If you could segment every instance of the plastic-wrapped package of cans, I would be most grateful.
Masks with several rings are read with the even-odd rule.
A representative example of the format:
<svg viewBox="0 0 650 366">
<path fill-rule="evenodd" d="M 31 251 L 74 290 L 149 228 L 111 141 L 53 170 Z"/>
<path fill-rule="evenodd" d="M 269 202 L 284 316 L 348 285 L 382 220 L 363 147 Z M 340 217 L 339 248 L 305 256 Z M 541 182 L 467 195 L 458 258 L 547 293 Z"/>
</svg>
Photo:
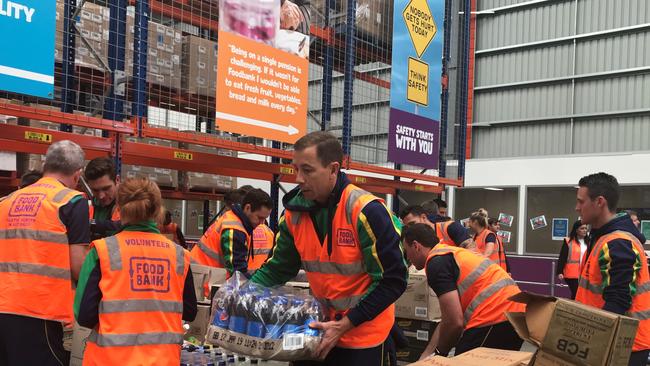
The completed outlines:
<svg viewBox="0 0 650 366">
<path fill-rule="evenodd" d="M 239 273 L 235 273 L 216 293 L 213 300 L 211 321 L 206 338 L 207 342 L 238 354 L 271 360 L 290 361 L 311 359 L 321 339 L 320 330 L 312 329 L 309 324 L 323 319 L 321 307 L 313 297 L 306 295 L 295 295 L 287 287 L 267 288 L 246 281 Z"/>
</svg>

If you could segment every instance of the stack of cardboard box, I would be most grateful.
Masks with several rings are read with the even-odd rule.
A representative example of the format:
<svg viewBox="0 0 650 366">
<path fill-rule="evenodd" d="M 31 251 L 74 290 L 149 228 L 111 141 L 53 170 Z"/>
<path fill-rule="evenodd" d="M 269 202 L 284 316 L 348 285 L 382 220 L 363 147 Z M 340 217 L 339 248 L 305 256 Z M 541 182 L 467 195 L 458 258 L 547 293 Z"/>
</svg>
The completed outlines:
<svg viewBox="0 0 650 366">
<path fill-rule="evenodd" d="M 213 174 L 193 172 L 179 172 L 179 185 L 184 188 L 193 190 L 214 191 L 219 191 L 221 192 L 236 188 L 236 178 L 232 177 Z M 232 157 L 236 156 L 236 151 L 206 146 L 198 144 L 188 143 L 181 143 L 179 147 L 183 149 L 222 156 Z M 202 135 L 201 133 L 192 131 L 183 131 L 197 135 Z M 221 139 L 230 139 L 230 136 L 224 134 Z"/>
<path fill-rule="evenodd" d="M 74 20 L 82 35 L 105 62 L 107 60 L 108 50 L 109 26 L 110 14 L 108 8 L 91 3 L 85 2 L 79 13 L 79 17 Z M 90 50 L 84 42 L 77 35 L 75 47 L 75 62 L 80 65 L 99 69 L 103 69 L 100 62 L 92 54 Z M 58 62 L 62 60 L 64 12 L 64 1 L 58 1 L 56 10 L 55 53 L 55 58 Z"/>
<path fill-rule="evenodd" d="M 147 82 L 173 89 L 180 89 L 181 85 L 181 52 L 182 48 L 181 43 L 182 38 L 180 32 L 170 27 L 149 21 L 148 28 Z M 133 75 L 133 69 L 134 55 L 133 51 L 134 45 L 134 30 L 135 15 L 131 12 L 127 12 L 127 25 L 126 60 L 126 74 L 130 76 Z"/>
<path fill-rule="evenodd" d="M 122 167 L 122 177 L 123 179 L 141 176 L 147 177 L 162 187 L 172 187 L 174 188 L 178 186 L 178 171 L 169 169 L 123 164 Z M 178 143 L 173 141 L 151 138 L 146 138 L 126 137 L 125 141 L 130 142 L 170 147 L 178 147 Z"/>
<path fill-rule="evenodd" d="M 190 35 L 183 37 L 182 56 L 182 86 L 183 90 L 191 94 L 195 94 L 211 96 L 216 96 L 217 51 L 217 43 L 206 39 Z"/>
<path fill-rule="evenodd" d="M 395 304 L 396 324 L 402 331 L 409 341 L 408 347 L 397 351 L 398 364 L 402 365 L 417 361 L 428 344 L 435 329 L 440 319 L 440 310 L 438 300 L 434 292 L 428 285 L 425 272 L 414 272 L 409 274 L 409 282 L 406 290 Z"/>
<path fill-rule="evenodd" d="M 538 350 L 533 360 L 529 365 L 542 366 L 627 366 L 638 326 L 638 320 L 605 311 L 569 300 L 523 292 L 512 297 L 512 300 L 526 304 L 526 313 L 506 313 L 508 318 L 521 338 L 537 346 Z"/>
</svg>

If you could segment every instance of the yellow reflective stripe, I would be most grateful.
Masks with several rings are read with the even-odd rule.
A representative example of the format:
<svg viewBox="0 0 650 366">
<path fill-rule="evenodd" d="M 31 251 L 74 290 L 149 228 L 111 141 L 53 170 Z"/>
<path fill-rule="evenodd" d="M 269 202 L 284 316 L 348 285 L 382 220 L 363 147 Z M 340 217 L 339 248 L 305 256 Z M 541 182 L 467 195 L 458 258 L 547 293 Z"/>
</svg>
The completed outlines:
<svg viewBox="0 0 650 366">
<path fill-rule="evenodd" d="M 290 214 L 290 221 L 293 227 L 295 227 L 299 224 L 301 217 L 301 213 L 296 212 Z"/>
<path fill-rule="evenodd" d="M 488 259 L 484 259 L 469 275 L 462 280 L 458 286 L 458 292 L 461 297 L 467 289 L 475 283 L 475 282 L 494 262 Z"/>
<path fill-rule="evenodd" d="M 367 220 L 367 217 L 361 211 L 359 215 L 359 220 L 369 236 L 373 243 L 372 248 L 372 255 L 375 260 L 376 264 L 380 267 L 382 274 L 384 270 L 383 266 L 378 256 L 376 244 L 377 240 Z M 391 219 L 392 221 L 392 216 Z"/>
<path fill-rule="evenodd" d="M 366 273 L 365 264 L 361 261 L 344 264 L 331 262 L 311 261 L 304 261 L 303 259 L 302 264 L 303 269 L 307 272 L 326 274 L 353 275 Z"/>
<path fill-rule="evenodd" d="M 363 295 L 353 295 L 353 296 L 338 298 L 336 299 L 318 298 L 317 299 L 322 305 L 328 308 L 333 309 L 337 311 L 344 311 L 354 307 L 361 301 Z"/>
<path fill-rule="evenodd" d="M 73 192 L 75 192 L 76 191 L 68 188 L 64 188 L 55 194 L 53 198 L 53 202 L 58 203 L 59 203 L 69 194 Z M 81 192 L 76 192 L 79 193 Z"/>
<path fill-rule="evenodd" d="M 0 272 L 7 273 L 16 273 L 36 275 L 53 278 L 66 280 L 70 280 L 71 278 L 70 270 L 62 268 L 39 264 L 15 262 L 0 262 Z"/>
<path fill-rule="evenodd" d="M 514 286 L 517 284 L 510 278 L 505 278 L 492 284 L 488 287 L 484 289 L 475 297 L 466 309 L 464 315 L 465 320 L 468 321 L 470 320 L 475 310 L 486 300 L 500 290 L 506 287 L 510 286 Z"/>
<path fill-rule="evenodd" d="M 121 255 L 120 248 L 117 237 L 111 236 L 104 239 L 106 244 L 107 249 L 109 258 L 110 268 L 112 271 L 122 270 L 123 265 Z"/>
<path fill-rule="evenodd" d="M 209 257 L 214 260 L 215 260 L 221 264 L 223 264 L 223 260 L 221 256 L 216 252 L 210 248 L 201 240 L 200 239 L 198 243 L 197 241 L 197 245 L 201 251 Z"/>
<path fill-rule="evenodd" d="M 94 329 L 89 336 L 88 340 L 96 344 L 101 347 L 139 346 L 144 345 L 169 344 L 182 344 L 182 334 L 169 332 L 139 333 L 141 334 L 98 334 Z"/>
<path fill-rule="evenodd" d="M 245 231 L 245 229 L 243 225 L 240 221 L 236 221 L 232 220 L 234 221 L 225 221 L 221 222 L 220 227 L 221 228 L 224 226 L 232 226 L 238 228 L 236 229 L 241 229 L 241 231 Z"/>
<path fill-rule="evenodd" d="M 184 303 L 176 301 L 159 300 L 149 299 L 145 299 L 143 300 L 112 300 L 108 301 L 102 300 L 99 305 L 99 312 L 104 314 L 111 313 L 140 312 L 149 312 L 149 311 L 173 313 L 182 313 Z"/>
<path fill-rule="evenodd" d="M 0 240 L 7 240 L 16 239 L 40 241 L 51 243 L 60 244 L 68 244 L 68 238 L 66 233 L 60 233 L 48 231 L 30 229 L 18 228 L 13 229 L 8 229 L 0 230 Z"/>
<path fill-rule="evenodd" d="M 176 272 L 179 276 L 184 274 L 185 266 L 185 262 L 184 258 L 185 256 L 185 252 L 183 248 L 179 245 L 178 244 L 174 244 L 176 253 Z"/>
<path fill-rule="evenodd" d="M 359 199 L 364 195 L 369 194 L 368 192 L 362 189 L 358 188 L 353 188 L 350 192 L 345 203 L 346 215 L 347 223 L 350 224 L 352 223 L 352 213 L 354 206 Z"/>
</svg>

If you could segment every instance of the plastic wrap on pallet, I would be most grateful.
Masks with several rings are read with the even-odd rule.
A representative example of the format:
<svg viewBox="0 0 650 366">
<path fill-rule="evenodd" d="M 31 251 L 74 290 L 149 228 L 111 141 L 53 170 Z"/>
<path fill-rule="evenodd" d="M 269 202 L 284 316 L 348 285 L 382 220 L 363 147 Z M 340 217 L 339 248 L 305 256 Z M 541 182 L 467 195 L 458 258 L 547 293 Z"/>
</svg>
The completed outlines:
<svg viewBox="0 0 650 366">
<path fill-rule="evenodd" d="M 258 358 L 281 361 L 290 361 L 312 359 L 315 351 L 321 340 L 321 331 L 310 328 L 309 324 L 323 319 L 321 305 L 310 295 L 297 295 L 287 287 L 267 288 L 246 281 L 244 276 L 237 272 L 216 292 L 212 305 L 212 315 L 206 341 L 210 343 L 236 353 Z"/>
</svg>

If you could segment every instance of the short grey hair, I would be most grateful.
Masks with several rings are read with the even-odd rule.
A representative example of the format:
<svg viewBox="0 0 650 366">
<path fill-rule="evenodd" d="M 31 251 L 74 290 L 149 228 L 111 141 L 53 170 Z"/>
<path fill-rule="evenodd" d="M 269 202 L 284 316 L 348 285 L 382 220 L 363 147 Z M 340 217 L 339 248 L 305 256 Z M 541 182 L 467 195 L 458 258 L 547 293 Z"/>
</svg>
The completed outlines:
<svg viewBox="0 0 650 366">
<path fill-rule="evenodd" d="M 85 159 L 85 154 L 82 148 L 77 144 L 69 140 L 63 140 L 54 143 L 48 148 L 45 159 L 43 170 L 44 173 L 61 173 L 67 175 L 72 175 L 77 171 L 83 168 Z"/>
</svg>

